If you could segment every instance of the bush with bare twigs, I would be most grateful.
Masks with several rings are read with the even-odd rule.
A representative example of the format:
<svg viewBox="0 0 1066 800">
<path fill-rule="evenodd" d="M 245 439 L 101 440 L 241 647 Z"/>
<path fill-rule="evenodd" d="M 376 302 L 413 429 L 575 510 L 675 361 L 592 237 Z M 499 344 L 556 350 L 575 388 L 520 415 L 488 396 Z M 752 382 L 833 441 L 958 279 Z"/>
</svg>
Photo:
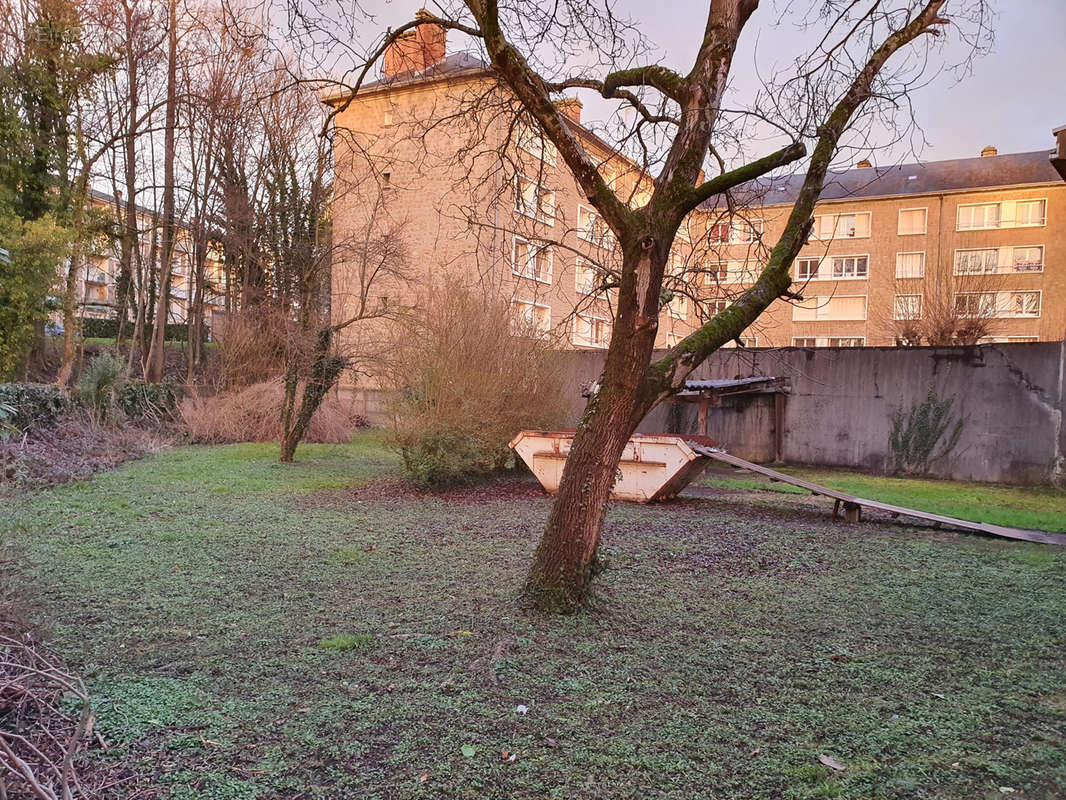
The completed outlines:
<svg viewBox="0 0 1066 800">
<path fill-rule="evenodd" d="M 277 378 L 211 397 L 188 396 L 180 402 L 178 410 L 192 440 L 196 442 L 215 444 L 224 443 L 277 441 L 279 437 L 281 412 L 284 391 L 281 379 Z M 350 412 L 338 398 L 327 397 L 312 418 L 305 441 L 321 443 L 343 443 L 350 439 L 355 428 L 366 424 L 362 418 Z"/>
<path fill-rule="evenodd" d="M 391 367 L 391 382 L 395 389 L 393 440 L 412 476 L 425 484 L 444 484 L 468 481 L 505 466 L 512 457 L 507 444 L 521 428 L 541 428 L 559 425 L 565 417 L 567 406 L 559 352 L 550 340 L 526 331 L 517 331 L 508 299 L 488 297 L 483 293 L 452 286 L 438 293 L 402 326 Z"/>
<path fill-rule="evenodd" d="M 241 389 L 270 379 L 284 372 L 290 343 L 297 339 L 298 326 L 284 310 L 270 303 L 262 303 L 225 315 L 220 315 L 215 325 L 214 336 L 218 343 L 218 353 L 220 368 L 218 383 L 220 388 L 227 390 Z"/>
</svg>

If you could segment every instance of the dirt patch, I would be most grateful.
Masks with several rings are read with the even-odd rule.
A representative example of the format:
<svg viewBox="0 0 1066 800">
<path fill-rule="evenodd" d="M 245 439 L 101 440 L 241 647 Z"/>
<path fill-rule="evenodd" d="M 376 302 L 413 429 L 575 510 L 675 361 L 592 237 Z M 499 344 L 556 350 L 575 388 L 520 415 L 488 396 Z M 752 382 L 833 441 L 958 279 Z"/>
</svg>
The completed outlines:
<svg viewBox="0 0 1066 800">
<path fill-rule="evenodd" d="M 74 413 L 63 417 L 53 428 L 36 431 L 29 435 L 0 442 L 0 496 L 29 488 L 38 488 L 86 478 L 169 446 L 177 439 L 177 431 L 168 427 L 143 427 L 124 422 L 106 425 L 96 425 L 80 414 Z"/>
</svg>

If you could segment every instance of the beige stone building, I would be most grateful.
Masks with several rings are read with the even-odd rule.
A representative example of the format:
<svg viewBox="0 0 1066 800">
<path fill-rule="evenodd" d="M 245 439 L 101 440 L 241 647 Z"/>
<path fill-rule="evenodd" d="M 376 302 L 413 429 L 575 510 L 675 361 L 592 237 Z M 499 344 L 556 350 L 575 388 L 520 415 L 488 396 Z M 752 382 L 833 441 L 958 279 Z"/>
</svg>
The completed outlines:
<svg viewBox="0 0 1066 800">
<path fill-rule="evenodd" d="M 368 294 L 387 304 L 418 305 L 420 295 L 462 282 L 508 297 L 519 329 L 550 334 L 574 348 L 605 348 L 612 327 L 611 274 L 618 261 L 610 232 L 588 204 L 555 149 L 518 115 L 518 104 L 481 60 L 467 53 L 447 54 L 445 30 L 424 23 L 385 54 L 383 76 L 350 99 L 345 91 L 322 97 L 337 112 L 333 314 L 342 319 Z M 925 341 L 930 329 L 983 341 L 1060 340 L 1066 332 L 1066 185 L 1046 151 L 1002 156 L 990 148 L 976 158 L 876 168 L 863 161 L 853 170 L 829 174 L 809 241 L 792 269 L 801 301 L 777 301 L 737 343 L 746 346 L 861 346 Z M 676 240 L 660 323 L 659 346 L 670 346 L 731 301 L 756 276 L 790 209 L 802 178 L 786 177 L 743 187 L 730 215 L 709 204 L 693 213 Z M 650 181 L 637 165 L 582 126 L 579 100 L 559 100 L 573 131 L 617 193 L 635 208 L 648 201 Z M 369 236 L 375 230 L 402 237 L 408 257 L 406 281 L 380 275 L 368 286 Z"/>
</svg>

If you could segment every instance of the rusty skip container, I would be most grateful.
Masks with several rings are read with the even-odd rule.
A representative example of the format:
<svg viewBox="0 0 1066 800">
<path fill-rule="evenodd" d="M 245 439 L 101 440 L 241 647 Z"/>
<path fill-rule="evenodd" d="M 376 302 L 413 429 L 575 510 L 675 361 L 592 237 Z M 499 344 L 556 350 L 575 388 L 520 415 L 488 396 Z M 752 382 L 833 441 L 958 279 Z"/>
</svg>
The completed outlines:
<svg viewBox="0 0 1066 800">
<path fill-rule="evenodd" d="M 668 434 L 634 434 L 627 443 L 619 463 L 618 474 L 610 496 L 614 499 L 645 503 L 673 498 L 706 467 L 709 459 L 693 450 L 685 441 L 692 440 L 709 447 L 716 446 L 708 437 Z M 543 431 L 526 430 L 521 432 L 510 442 L 510 446 L 536 476 L 545 490 L 553 494 L 558 490 L 567 456 L 576 432 L 572 430 Z"/>
</svg>

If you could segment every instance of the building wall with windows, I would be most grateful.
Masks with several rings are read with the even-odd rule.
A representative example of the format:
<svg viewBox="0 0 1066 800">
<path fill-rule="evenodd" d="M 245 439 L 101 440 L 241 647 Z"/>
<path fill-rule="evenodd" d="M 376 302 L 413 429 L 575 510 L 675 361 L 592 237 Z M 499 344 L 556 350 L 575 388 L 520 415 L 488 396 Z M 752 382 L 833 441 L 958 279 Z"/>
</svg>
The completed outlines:
<svg viewBox="0 0 1066 800">
<path fill-rule="evenodd" d="M 353 98 L 342 92 L 322 97 L 337 110 L 333 313 L 338 320 L 351 316 L 368 293 L 382 304 L 419 305 L 419 296 L 456 281 L 498 292 L 512 304 L 516 331 L 554 337 L 565 346 L 584 349 L 606 348 L 613 314 L 611 272 L 621 261 L 610 232 L 589 205 L 551 144 L 522 119 L 518 105 L 483 62 L 466 53 L 446 55 L 444 32 L 424 23 L 386 63 L 383 79 L 367 85 Z M 937 313 L 981 320 L 986 341 L 1059 340 L 1066 334 L 1066 186 L 1044 152 L 882 168 L 864 167 L 829 174 L 809 239 L 793 267 L 794 287 L 803 300 L 777 301 L 732 346 L 849 346 L 905 344 L 915 323 Z M 693 213 L 677 237 L 667 273 L 657 346 L 671 347 L 755 281 L 784 225 L 798 182 L 794 176 L 741 190 L 727 210 L 710 203 Z M 573 131 L 619 196 L 636 208 L 650 198 L 649 177 L 580 124 L 580 102 L 559 101 Z M 385 219 L 403 234 L 408 259 L 406 280 L 378 278 L 372 287 L 364 286 L 366 252 L 359 247 L 370 224 L 386 229 Z"/>
</svg>

